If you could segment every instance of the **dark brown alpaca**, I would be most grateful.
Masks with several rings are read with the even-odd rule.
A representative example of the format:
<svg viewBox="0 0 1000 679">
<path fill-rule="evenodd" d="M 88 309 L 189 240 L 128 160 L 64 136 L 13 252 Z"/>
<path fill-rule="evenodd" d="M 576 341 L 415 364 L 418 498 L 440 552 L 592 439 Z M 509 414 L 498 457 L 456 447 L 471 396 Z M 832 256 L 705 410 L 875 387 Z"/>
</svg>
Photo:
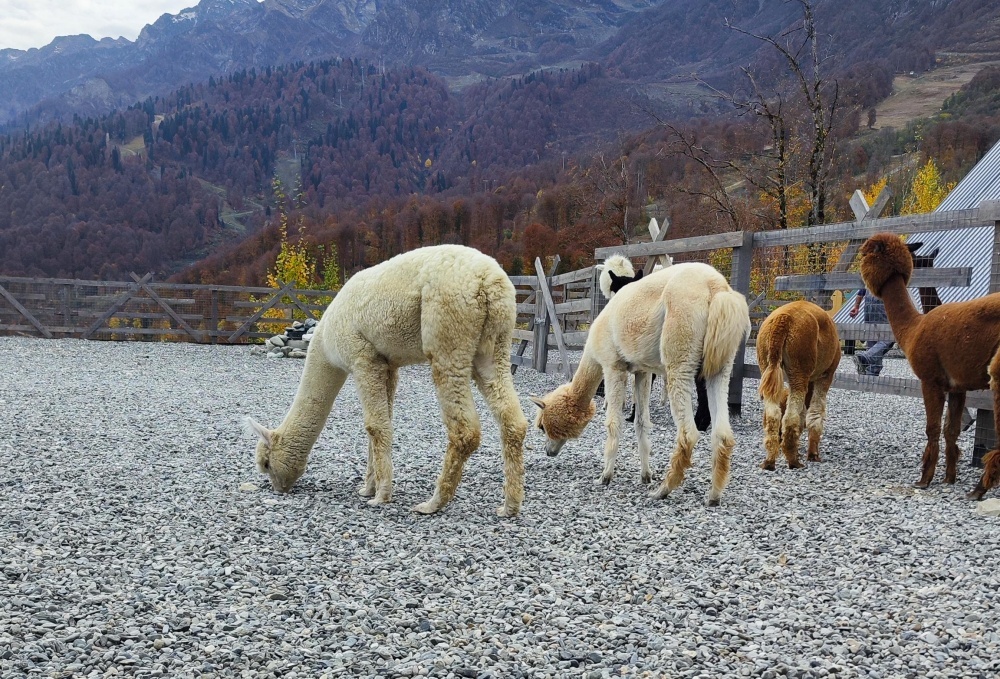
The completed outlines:
<svg viewBox="0 0 1000 679">
<path fill-rule="evenodd" d="M 914 265 L 912 253 L 898 236 L 891 234 L 877 234 L 866 241 L 860 249 L 862 277 L 868 289 L 884 302 L 889 322 L 897 341 L 921 383 L 925 407 L 927 443 L 923 454 L 921 479 L 914 485 L 926 488 L 932 480 L 939 454 L 942 415 L 946 393 L 948 397 L 948 411 L 944 429 L 946 465 L 945 483 L 955 483 L 960 452 L 956 444 L 967 391 L 989 388 L 993 391 L 995 424 L 1000 411 L 1000 292 L 976 300 L 943 304 L 924 314 L 918 312 L 906 288 Z M 1000 480 L 1000 450 L 994 449 L 984 457 L 985 468 L 979 482 L 967 497 L 978 500 Z"/>
</svg>

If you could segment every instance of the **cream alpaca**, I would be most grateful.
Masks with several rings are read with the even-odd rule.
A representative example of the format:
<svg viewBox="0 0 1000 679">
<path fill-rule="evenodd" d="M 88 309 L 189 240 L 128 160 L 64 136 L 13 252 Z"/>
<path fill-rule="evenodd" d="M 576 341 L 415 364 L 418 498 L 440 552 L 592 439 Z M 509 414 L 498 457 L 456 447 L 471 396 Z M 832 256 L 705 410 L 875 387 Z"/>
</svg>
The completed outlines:
<svg viewBox="0 0 1000 679">
<path fill-rule="evenodd" d="M 353 275 L 325 311 L 314 333 L 294 402 L 281 424 L 273 432 L 247 418 L 259 438 L 256 454 L 259 469 L 270 476 L 274 489 L 286 493 L 305 470 L 308 457 L 348 376 L 353 374 L 369 439 L 367 469 L 359 493 L 373 505 L 389 502 L 392 491 L 392 412 L 399 366 L 429 362 L 449 440 L 442 469 L 433 497 L 413 509 L 426 515 L 442 509 L 454 496 L 465 462 L 480 444 L 480 424 L 469 381 L 474 380 L 500 427 L 504 468 L 504 503 L 497 512 L 504 517 L 518 514 L 523 498 L 523 440 L 528 426 L 514 389 L 509 366 L 509 355 L 516 315 L 515 288 L 495 260 L 473 249 L 453 244 L 416 249 Z"/>
<path fill-rule="evenodd" d="M 698 438 L 691 405 L 691 391 L 698 368 L 707 381 L 712 424 L 713 480 L 708 496 L 708 505 L 718 505 L 727 480 L 734 440 L 728 417 L 727 393 L 733 360 L 739 347 L 751 330 L 746 298 L 731 289 L 723 276 L 708 264 L 686 263 L 671 266 L 622 288 L 596 318 L 590 330 L 578 370 L 571 381 L 542 398 L 532 398 L 540 408 L 535 424 L 547 435 L 546 454 L 556 456 L 567 439 L 579 437 L 596 410 L 592 400 L 602 377 L 607 387 L 605 462 L 601 482 L 610 484 L 618 451 L 627 376 L 630 372 L 636 375 L 637 414 L 635 423 L 643 483 L 650 481 L 649 456 L 650 452 L 649 381 L 651 373 L 664 374 L 673 418 L 679 430 L 668 474 L 652 495 L 661 499 L 680 486 L 691 461 L 692 450 Z"/>
</svg>

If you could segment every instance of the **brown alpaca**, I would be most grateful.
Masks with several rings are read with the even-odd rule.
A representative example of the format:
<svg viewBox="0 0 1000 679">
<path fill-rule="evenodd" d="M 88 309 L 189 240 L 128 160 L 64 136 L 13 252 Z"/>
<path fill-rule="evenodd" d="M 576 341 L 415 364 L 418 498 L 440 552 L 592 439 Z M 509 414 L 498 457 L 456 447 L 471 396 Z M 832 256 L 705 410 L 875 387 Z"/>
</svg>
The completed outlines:
<svg viewBox="0 0 1000 679">
<path fill-rule="evenodd" d="M 866 241 L 860 249 L 862 277 L 868 289 L 884 301 L 889 322 L 897 341 L 921 383 L 925 407 L 927 443 L 923 454 L 921 479 L 914 485 L 923 489 L 931 483 L 938 458 L 945 394 L 948 394 L 948 410 L 944 429 L 946 466 L 945 483 L 955 483 L 960 452 L 956 444 L 967 391 L 989 388 L 993 391 L 995 424 L 1000 412 L 1000 294 L 992 294 L 976 300 L 943 304 L 923 315 L 918 312 L 906 288 L 913 268 L 913 255 L 899 237 L 891 234 L 877 234 Z M 1000 479 L 1000 450 L 995 449 L 986 454 L 984 471 L 976 487 L 966 496 L 970 499 L 980 499 Z"/>
<path fill-rule="evenodd" d="M 798 446 L 804 418 L 809 432 L 807 460 L 820 462 L 819 441 L 823 432 L 827 394 L 840 361 L 840 342 L 836 327 L 829 315 L 817 305 L 807 301 L 795 301 L 781 307 L 769 315 L 760 328 L 757 341 L 758 363 L 762 372 L 759 391 L 764 402 L 765 460 L 761 465 L 762 469 L 773 470 L 780 449 L 791 469 L 802 467 L 798 454 Z M 784 386 L 783 372 L 788 381 L 788 390 Z"/>
</svg>

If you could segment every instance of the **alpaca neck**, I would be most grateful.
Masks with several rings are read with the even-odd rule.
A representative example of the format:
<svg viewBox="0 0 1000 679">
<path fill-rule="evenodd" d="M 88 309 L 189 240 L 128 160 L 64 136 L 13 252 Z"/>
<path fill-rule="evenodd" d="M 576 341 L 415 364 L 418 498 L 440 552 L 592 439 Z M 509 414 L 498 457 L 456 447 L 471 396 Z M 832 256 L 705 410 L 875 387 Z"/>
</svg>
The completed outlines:
<svg viewBox="0 0 1000 679">
<path fill-rule="evenodd" d="M 916 308 L 901 276 L 896 275 L 884 284 L 881 295 L 885 306 L 887 316 L 897 342 L 904 352 L 908 353 L 910 339 L 923 317 Z"/>
<path fill-rule="evenodd" d="M 347 371 L 333 366 L 325 355 L 315 338 L 306 357 L 303 373 L 294 399 L 290 409 L 276 431 L 281 433 L 285 451 L 290 457 L 305 460 L 319 436 L 331 411 L 334 402 L 348 376 Z"/>
<path fill-rule="evenodd" d="M 587 404 L 594 398 L 601 382 L 604 378 L 603 367 L 585 350 L 581 361 L 572 379 L 571 383 L 574 392 L 581 403 Z"/>
</svg>

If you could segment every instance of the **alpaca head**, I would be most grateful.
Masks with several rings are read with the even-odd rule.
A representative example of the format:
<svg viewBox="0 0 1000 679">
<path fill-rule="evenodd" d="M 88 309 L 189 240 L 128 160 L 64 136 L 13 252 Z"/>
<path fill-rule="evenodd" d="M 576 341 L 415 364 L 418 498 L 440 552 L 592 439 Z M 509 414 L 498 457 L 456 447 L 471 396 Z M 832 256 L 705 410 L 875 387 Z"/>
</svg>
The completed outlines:
<svg viewBox="0 0 1000 679">
<path fill-rule="evenodd" d="M 616 253 L 609 257 L 603 264 L 597 265 L 597 269 L 601 272 L 599 278 L 600 289 L 606 299 L 611 299 L 618 290 L 633 279 L 635 272 L 631 262 L 627 257 Z"/>
<path fill-rule="evenodd" d="M 909 281 L 913 268 L 913 258 L 912 251 L 919 247 L 920 243 L 906 244 L 895 234 L 881 233 L 868 238 L 858 251 L 861 257 L 861 274 L 866 286 L 875 296 L 880 297 L 884 286 L 894 275 L 901 275 L 905 284 Z"/>
<path fill-rule="evenodd" d="M 278 431 L 268 429 L 247 416 L 244 421 L 246 430 L 253 435 L 259 437 L 255 453 L 257 467 L 260 472 L 269 475 L 273 489 L 281 493 L 287 493 L 298 479 L 302 476 L 305 470 L 305 460 L 300 461 L 284 452 L 282 444 L 282 436 Z"/>
<path fill-rule="evenodd" d="M 570 384 L 564 384 L 542 398 L 531 396 L 532 400 L 539 408 L 534 425 L 546 435 L 545 453 L 552 458 L 558 454 L 566 440 L 579 437 L 596 412 L 596 405 L 592 399 L 582 402 L 578 395 L 573 392 Z"/>
<path fill-rule="evenodd" d="M 618 276 L 613 272 L 609 272 L 611 280 L 610 289 L 612 294 L 616 293 L 627 284 L 640 280 L 643 277 L 644 271 L 640 270 L 633 276 Z"/>
</svg>

